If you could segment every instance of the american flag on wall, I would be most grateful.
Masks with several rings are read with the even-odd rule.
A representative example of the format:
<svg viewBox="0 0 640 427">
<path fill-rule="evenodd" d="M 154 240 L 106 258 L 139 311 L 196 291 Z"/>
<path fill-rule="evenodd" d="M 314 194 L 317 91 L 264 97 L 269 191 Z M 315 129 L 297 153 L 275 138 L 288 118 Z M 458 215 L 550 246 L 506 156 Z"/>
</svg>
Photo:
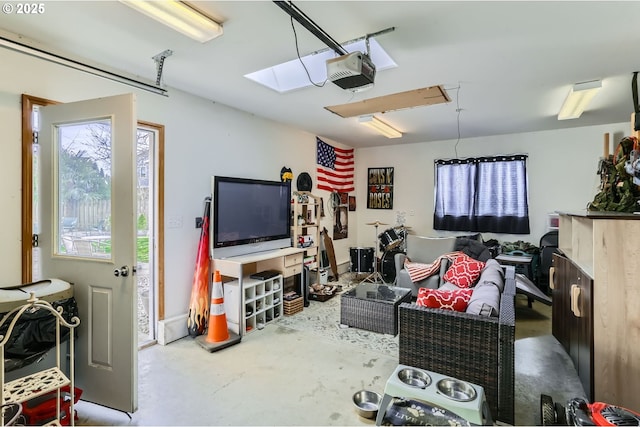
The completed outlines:
<svg viewBox="0 0 640 427">
<path fill-rule="evenodd" d="M 317 137 L 317 189 L 346 193 L 354 191 L 354 149 L 343 149 L 331 146 Z"/>
</svg>

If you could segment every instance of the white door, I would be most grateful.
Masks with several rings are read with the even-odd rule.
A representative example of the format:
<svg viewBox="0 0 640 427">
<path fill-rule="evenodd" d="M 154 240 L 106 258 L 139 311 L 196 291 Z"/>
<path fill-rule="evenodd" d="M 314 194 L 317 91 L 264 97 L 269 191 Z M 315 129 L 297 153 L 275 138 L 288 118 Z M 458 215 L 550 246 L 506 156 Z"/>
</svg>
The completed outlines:
<svg viewBox="0 0 640 427">
<path fill-rule="evenodd" d="M 81 321 L 78 331 L 75 359 L 76 384 L 83 390 L 82 399 L 127 412 L 137 411 L 137 324 L 135 267 L 136 263 L 135 180 L 136 119 L 134 94 L 128 94 L 105 98 L 50 106 L 41 108 L 39 143 L 41 170 L 40 198 L 42 216 L 39 237 L 43 278 L 55 277 L 72 283 Z"/>
</svg>

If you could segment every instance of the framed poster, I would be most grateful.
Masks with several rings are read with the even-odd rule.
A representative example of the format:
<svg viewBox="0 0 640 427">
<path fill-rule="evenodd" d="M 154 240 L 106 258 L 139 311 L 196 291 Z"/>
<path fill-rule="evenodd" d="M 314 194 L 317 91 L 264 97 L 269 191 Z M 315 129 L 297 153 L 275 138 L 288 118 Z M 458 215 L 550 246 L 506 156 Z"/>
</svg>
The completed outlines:
<svg viewBox="0 0 640 427">
<path fill-rule="evenodd" d="M 339 204 L 335 207 L 334 212 L 333 236 L 333 240 L 338 240 L 348 238 L 348 202 L 349 198 L 348 193 L 338 193 L 339 197 Z"/>
<path fill-rule="evenodd" d="M 394 167 L 384 167 L 380 168 L 368 168 L 368 186 L 367 209 L 393 209 L 393 191 L 394 171 Z"/>
</svg>

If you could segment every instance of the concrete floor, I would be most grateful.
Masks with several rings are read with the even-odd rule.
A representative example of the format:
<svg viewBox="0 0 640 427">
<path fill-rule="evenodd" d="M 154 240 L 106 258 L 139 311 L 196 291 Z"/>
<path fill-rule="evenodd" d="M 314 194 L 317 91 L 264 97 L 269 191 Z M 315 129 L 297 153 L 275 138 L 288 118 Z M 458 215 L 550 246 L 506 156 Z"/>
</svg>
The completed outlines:
<svg viewBox="0 0 640 427">
<path fill-rule="evenodd" d="M 350 399 L 357 390 L 366 389 L 382 393 L 387 379 L 397 365 L 397 358 L 360 348 L 352 344 L 320 339 L 315 335 L 278 326 L 277 322 L 244 337 L 240 344 L 214 353 L 207 352 L 189 337 L 164 346 L 156 345 L 139 351 L 139 410 L 131 416 L 85 402 L 77 404 L 80 425 L 280 425 L 284 426 L 331 425 L 374 425 L 374 421 L 358 417 Z M 517 297 L 516 351 L 516 425 L 539 425 L 539 400 L 541 392 L 551 395 L 555 400 L 563 403 L 570 398 L 584 395 L 572 364 L 556 340 L 551 335 L 551 308 L 536 302 L 529 309 L 525 298 Z"/>
<path fill-rule="evenodd" d="M 583 388 L 570 358 L 562 346 L 551 334 L 551 307 L 535 301 L 532 307 L 528 307 L 526 298 L 522 295 L 516 295 L 516 332 L 515 355 L 515 419 L 517 425 L 540 425 L 539 402 L 541 393 L 549 395 L 556 401 L 564 405 L 569 399 L 576 397 L 586 398 Z"/>
</svg>

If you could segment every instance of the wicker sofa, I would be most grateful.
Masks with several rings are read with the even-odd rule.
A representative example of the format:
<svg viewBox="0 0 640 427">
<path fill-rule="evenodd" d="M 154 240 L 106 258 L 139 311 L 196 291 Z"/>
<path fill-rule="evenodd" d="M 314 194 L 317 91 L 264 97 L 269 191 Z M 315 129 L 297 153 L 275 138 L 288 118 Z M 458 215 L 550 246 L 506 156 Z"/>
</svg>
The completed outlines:
<svg viewBox="0 0 640 427">
<path fill-rule="evenodd" d="M 512 266 L 504 267 L 504 286 L 499 301 L 499 312 L 490 316 L 423 307 L 412 303 L 402 303 L 399 308 L 399 363 L 436 372 L 483 386 L 493 419 L 509 424 L 514 425 L 514 359 L 515 327 L 515 271 Z"/>
</svg>

